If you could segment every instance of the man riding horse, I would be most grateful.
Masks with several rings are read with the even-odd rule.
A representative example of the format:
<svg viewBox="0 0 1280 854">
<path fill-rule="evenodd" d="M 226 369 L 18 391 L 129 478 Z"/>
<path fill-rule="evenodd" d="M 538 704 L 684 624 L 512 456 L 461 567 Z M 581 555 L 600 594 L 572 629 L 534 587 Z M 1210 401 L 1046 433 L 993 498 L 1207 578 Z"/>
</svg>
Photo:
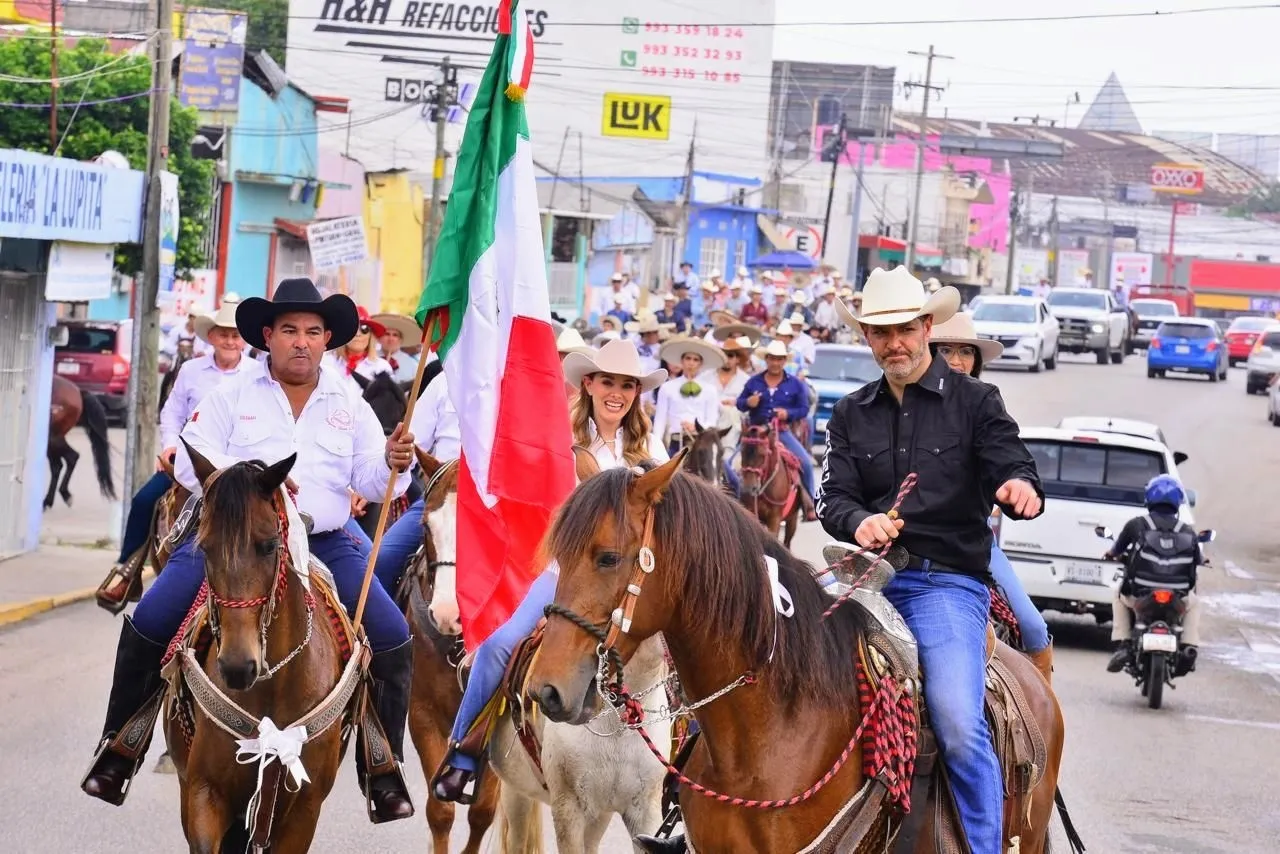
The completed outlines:
<svg viewBox="0 0 1280 854">
<path fill-rule="evenodd" d="M 162 458 L 172 464 L 177 447 L 179 434 L 203 399 L 225 382 L 247 374 L 262 373 L 261 363 L 244 355 L 244 342 L 236 326 L 237 300 L 224 302 L 215 315 L 195 315 L 191 321 L 194 334 L 209 346 L 209 352 L 183 363 L 161 412 L 160 423 Z M 137 596 L 141 591 L 139 576 L 149 551 L 147 540 L 157 505 L 173 484 L 158 460 L 155 474 L 143 485 L 131 502 L 118 560 L 98 594 L 99 605 L 117 614 L 125 605 L 130 595 Z"/>
<path fill-rule="evenodd" d="M 813 504 L 814 488 L 813 457 L 789 428 L 792 423 L 806 418 L 810 409 L 808 390 L 803 381 L 785 371 L 789 356 L 786 348 L 780 341 L 773 341 L 765 351 L 766 370 L 750 378 L 736 401 L 738 409 L 747 413 L 749 423 L 754 426 L 766 426 L 776 421 L 780 423 L 778 440 L 799 460 L 801 476 L 801 500 L 806 521 L 813 521 L 817 519 Z"/>
<path fill-rule="evenodd" d="M 946 286 L 927 298 L 923 284 L 901 266 L 892 271 L 878 270 L 869 275 L 859 315 L 837 302 L 842 319 L 865 335 L 884 376 L 838 402 L 829 424 L 819 515 L 828 534 L 870 549 L 897 542 L 910 553 L 910 562 L 883 590 L 916 637 L 924 680 L 924 695 L 967 841 L 974 854 L 1002 854 L 1003 779 L 984 714 L 985 652 L 990 596 L 988 587 L 992 534 L 986 522 L 993 503 L 1012 519 L 1031 519 L 1042 512 L 1043 495 L 1035 464 L 995 387 L 951 370 L 943 359 L 933 359 L 928 346 L 933 325 L 950 319 L 958 310 L 959 292 Z M 918 473 L 918 486 L 903 502 L 901 515 L 888 513 L 907 474 Z"/>
<path fill-rule="evenodd" d="M 365 565 L 363 553 L 343 528 L 349 517 L 349 487 L 370 500 L 381 500 L 390 478 L 396 477 L 397 492 L 405 491 L 413 458 L 413 436 L 402 424 L 384 441 L 383 429 L 353 383 L 320 368 L 323 353 L 350 340 L 361 324 L 351 299 L 339 294 L 324 299 L 309 278 L 282 280 L 271 300 L 247 298 L 236 310 L 236 325 L 245 342 L 270 355 L 263 372 L 246 375 L 215 390 L 199 404 L 181 434 L 187 444 L 219 469 L 250 459 L 273 463 L 297 454 L 289 485 L 301 513 L 310 517 L 309 550 L 331 570 L 342 604 L 352 612 L 360 595 Z M 136 765 L 110 750 L 108 740 L 163 686 L 159 667 L 169 641 L 178 632 L 205 578 L 203 553 L 190 535 L 175 550 L 161 575 L 122 627 L 102 744 L 81 786 L 88 795 L 119 805 Z M 370 669 L 375 707 L 397 760 L 402 759 L 402 743 L 410 693 L 412 649 L 406 620 L 380 585 L 370 587 L 363 623 L 373 652 Z M 398 769 L 367 781 L 372 818 L 379 822 L 411 817 L 413 805 Z M 202 492 L 186 450 L 177 453 L 176 477 L 193 495 Z M 250 672 L 236 676 L 251 685 L 262 662 L 250 662 Z M 358 751 L 357 769 L 363 777 L 363 751 Z"/>
</svg>

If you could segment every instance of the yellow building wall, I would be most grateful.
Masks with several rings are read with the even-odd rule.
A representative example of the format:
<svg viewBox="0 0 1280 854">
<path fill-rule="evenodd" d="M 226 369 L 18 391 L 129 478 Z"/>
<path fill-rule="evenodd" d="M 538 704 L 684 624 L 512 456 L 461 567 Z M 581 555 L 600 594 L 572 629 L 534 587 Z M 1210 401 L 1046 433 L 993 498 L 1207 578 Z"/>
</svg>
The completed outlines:
<svg viewBox="0 0 1280 854">
<path fill-rule="evenodd" d="M 420 188 L 410 181 L 407 174 L 402 172 L 379 173 L 371 172 L 366 175 L 365 220 L 369 254 L 379 260 L 382 274 L 380 311 L 413 315 L 417 308 L 424 285 L 422 256 L 423 244 L 423 196 Z"/>
</svg>

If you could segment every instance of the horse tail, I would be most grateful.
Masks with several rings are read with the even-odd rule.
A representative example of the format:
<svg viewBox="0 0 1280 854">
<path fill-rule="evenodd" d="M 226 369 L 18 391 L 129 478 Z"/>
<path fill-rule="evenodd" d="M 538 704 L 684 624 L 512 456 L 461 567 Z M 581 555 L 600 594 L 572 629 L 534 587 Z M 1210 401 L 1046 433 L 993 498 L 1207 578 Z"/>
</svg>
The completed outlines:
<svg viewBox="0 0 1280 854">
<path fill-rule="evenodd" d="M 497 812 L 497 836 L 501 854 L 543 854 L 543 808 L 541 803 L 525 797 L 504 786 L 500 791 L 500 800 Z"/>
<path fill-rule="evenodd" d="M 110 451 L 106 410 L 96 394 L 81 391 L 82 413 L 78 423 L 85 428 L 89 436 L 97 481 L 102 495 L 112 500 L 117 499 L 111 468 Z"/>
</svg>

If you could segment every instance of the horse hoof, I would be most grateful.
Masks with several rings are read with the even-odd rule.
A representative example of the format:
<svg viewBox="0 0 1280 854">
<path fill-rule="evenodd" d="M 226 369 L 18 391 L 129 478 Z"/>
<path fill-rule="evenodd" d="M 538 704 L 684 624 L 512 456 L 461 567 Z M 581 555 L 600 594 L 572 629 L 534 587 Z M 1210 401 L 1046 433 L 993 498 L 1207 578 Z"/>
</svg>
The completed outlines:
<svg viewBox="0 0 1280 854">
<path fill-rule="evenodd" d="M 166 752 L 159 757 L 153 770 L 153 773 L 171 775 L 176 774 L 176 768 L 168 752 Z"/>
</svg>

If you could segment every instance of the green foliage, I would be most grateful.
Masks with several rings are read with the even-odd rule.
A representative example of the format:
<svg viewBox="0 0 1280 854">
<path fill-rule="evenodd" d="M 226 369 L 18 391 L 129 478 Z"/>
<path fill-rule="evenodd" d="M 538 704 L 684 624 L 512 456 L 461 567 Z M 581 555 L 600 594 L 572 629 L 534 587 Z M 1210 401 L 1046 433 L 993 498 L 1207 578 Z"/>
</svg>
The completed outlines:
<svg viewBox="0 0 1280 854">
<path fill-rule="evenodd" d="M 248 17 L 248 30 L 246 36 L 246 51 L 250 53 L 265 49 L 281 67 L 285 66 L 289 5 L 287 0 L 197 0 L 187 6 L 246 13 Z"/>
<path fill-rule="evenodd" d="M 1280 183 L 1274 183 L 1258 189 L 1244 202 L 1231 206 L 1228 210 L 1228 215 L 1233 217 L 1248 218 L 1258 214 L 1276 215 L 1280 213 Z"/>
<path fill-rule="evenodd" d="M 84 162 L 108 150 L 120 151 L 133 169 L 146 169 L 149 98 L 144 96 L 102 104 L 85 103 L 146 93 L 150 86 L 150 64 L 146 57 L 112 54 L 106 41 L 85 39 L 70 47 L 63 45 L 58 52 L 59 101 L 57 132 L 61 143 L 57 155 Z M 176 265 L 179 277 L 205 265 L 202 244 L 210 226 L 208 219 L 212 198 L 213 162 L 194 159 L 189 145 L 197 130 L 197 111 L 181 107 L 174 95 L 171 106 L 168 169 L 179 177 L 181 220 Z M 47 83 L 23 83 L 0 79 L 0 104 L 44 105 L 40 108 L 0 106 L 0 147 L 51 153 L 49 114 L 52 87 Z M 0 42 L 0 67 L 7 75 L 45 81 L 51 77 L 50 39 L 44 37 L 10 38 Z M 141 246 L 122 246 L 117 255 L 117 267 L 128 276 L 140 270 Z"/>
</svg>

